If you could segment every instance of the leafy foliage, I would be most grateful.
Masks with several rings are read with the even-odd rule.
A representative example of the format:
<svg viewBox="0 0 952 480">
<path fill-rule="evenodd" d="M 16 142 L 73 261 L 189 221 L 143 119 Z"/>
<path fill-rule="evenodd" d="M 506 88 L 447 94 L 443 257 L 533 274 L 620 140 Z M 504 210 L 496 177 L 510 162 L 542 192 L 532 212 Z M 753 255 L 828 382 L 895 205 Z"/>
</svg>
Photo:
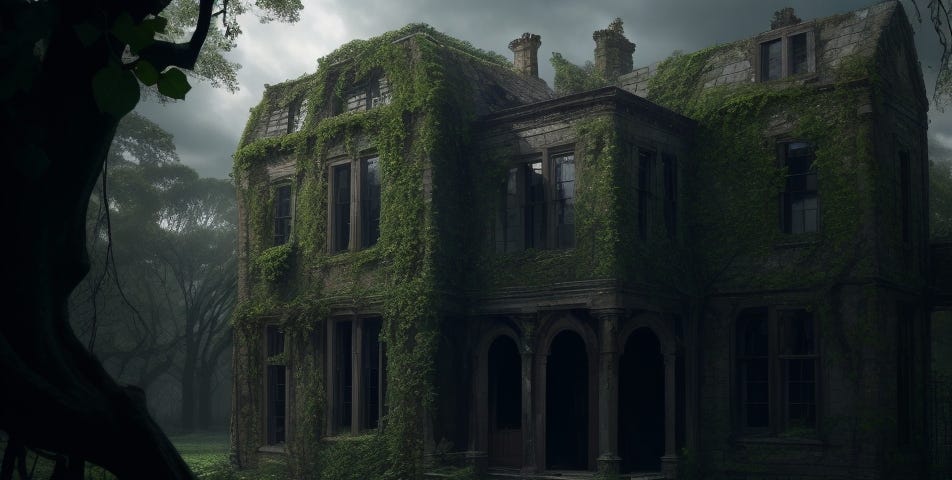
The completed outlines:
<svg viewBox="0 0 952 480">
<path fill-rule="evenodd" d="M 550 62 L 555 70 L 554 81 L 555 92 L 560 95 L 566 95 L 591 90 L 607 85 L 609 83 L 597 73 L 592 62 L 586 62 L 584 66 L 580 67 L 568 61 L 559 52 L 553 52 Z"/>
</svg>

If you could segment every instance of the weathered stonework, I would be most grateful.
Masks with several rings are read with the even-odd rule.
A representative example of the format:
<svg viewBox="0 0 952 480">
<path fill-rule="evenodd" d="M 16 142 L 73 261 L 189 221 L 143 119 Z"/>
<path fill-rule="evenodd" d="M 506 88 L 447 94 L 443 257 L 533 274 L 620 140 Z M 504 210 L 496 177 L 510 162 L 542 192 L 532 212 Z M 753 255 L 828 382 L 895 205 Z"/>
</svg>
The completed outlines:
<svg viewBox="0 0 952 480">
<path fill-rule="evenodd" d="M 236 317 L 236 375 L 232 430 L 235 462 L 250 466 L 262 452 L 285 451 L 302 477 L 354 468 L 368 477 L 414 478 L 437 466 L 468 466 L 481 476 L 519 471 L 525 478 L 565 469 L 614 475 L 649 471 L 657 478 L 868 479 L 929 478 L 924 463 L 933 448 L 926 434 L 929 406 L 920 393 L 928 376 L 928 311 L 952 303 L 952 280 L 934 265 L 950 263 L 947 245 L 929 245 L 925 93 L 907 18 L 898 2 L 888 2 L 831 18 L 784 23 L 768 33 L 632 70 L 633 45 L 624 38 L 620 20 L 596 34 L 596 69 L 611 85 L 557 98 L 533 68 L 540 37 L 527 33 L 512 43 L 514 66 L 426 28 L 412 26 L 334 53 L 313 76 L 268 88 L 235 158 L 239 195 L 239 313 Z M 763 44 L 779 40 L 798 45 L 799 69 L 782 69 L 781 79 L 764 81 Z M 291 185 L 294 201 L 291 242 L 272 245 L 276 186 Z M 385 77 L 373 94 L 386 91 L 390 101 L 368 102 L 354 93 Z M 290 126 L 304 96 L 309 115 L 300 132 Z M 290 340 L 279 354 L 272 339 L 277 329 Z"/>
</svg>

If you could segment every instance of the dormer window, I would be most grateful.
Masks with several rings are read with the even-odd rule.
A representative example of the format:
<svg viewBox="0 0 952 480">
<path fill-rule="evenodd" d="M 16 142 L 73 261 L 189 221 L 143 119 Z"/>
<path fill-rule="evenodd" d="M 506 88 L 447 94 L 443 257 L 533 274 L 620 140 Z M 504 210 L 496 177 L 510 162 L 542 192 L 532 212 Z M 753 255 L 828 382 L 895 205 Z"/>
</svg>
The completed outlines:
<svg viewBox="0 0 952 480">
<path fill-rule="evenodd" d="M 290 108 L 289 134 L 299 131 L 303 128 L 307 113 L 308 106 L 308 102 L 305 97 Z"/>
<path fill-rule="evenodd" d="M 803 30 L 768 39 L 760 43 L 758 59 L 759 63 L 759 81 L 770 81 L 815 72 L 815 59 L 813 30 L 801 31 Z"/>
</svg>

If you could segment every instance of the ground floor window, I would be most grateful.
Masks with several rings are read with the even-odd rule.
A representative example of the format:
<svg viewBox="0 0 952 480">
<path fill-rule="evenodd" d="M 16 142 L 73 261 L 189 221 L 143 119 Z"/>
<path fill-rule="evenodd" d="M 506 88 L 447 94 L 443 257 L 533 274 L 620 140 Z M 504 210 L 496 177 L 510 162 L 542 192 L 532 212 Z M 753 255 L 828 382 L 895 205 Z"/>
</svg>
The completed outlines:
<svg viewBox="0 0 952 480">
<path fill-rule="evenodd" d="M 331 433 L 357 433 L 362 430 L 377 428 L 383 412 L 385 387 L 385 361 L 384 348 L 381 338 L 382 320 L 376 316 L 371 318 L 339 319 L 331 322 L 332 331 L 329 352 L 331 385 L 328 391 L 332 414 Z"/>
<path fill-rule="evenodd" d="M 738 414 L 741 430 L 755 433 L 813 434 L 817 424 L 817 380 L 818 358 L 815 320 L 811 312 L 803 309 L 778 309 L 765 307 L 744 310 L 738 319 L 737 332 Z"/>
<path fill-rule="evenodd" d="M 286 368 L 284 356 L 284 332 L 276 325 L 267 325 L 266 330 L 266 354 L 267 398 L 266 402 L 267 432 L 267 444 L 272 445 L 284 443 L 286 439 Z"/>
</svg>

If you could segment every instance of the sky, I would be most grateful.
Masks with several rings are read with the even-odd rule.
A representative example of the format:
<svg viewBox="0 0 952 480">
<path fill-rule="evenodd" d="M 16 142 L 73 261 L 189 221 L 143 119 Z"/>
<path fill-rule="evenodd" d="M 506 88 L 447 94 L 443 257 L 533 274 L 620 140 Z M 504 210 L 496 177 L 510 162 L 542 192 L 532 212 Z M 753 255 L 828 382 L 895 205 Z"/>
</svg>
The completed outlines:
<svg viewBox="0 0 952 480">
<path fill-rule="evenodd" d="M 241 20 L 242 35 L 228 57 L 243 66 L 238 72 L 239 90 L 234 93 L 194 80 L 185 101 L 161 104 L 154 99 L 146 99 L 135 109 L 173 134 L 181 161 L 197 170 L 201 176 L 227 178 L 232 169 L 232 157 L 252 107 L 261 101 L 265 84 L 276 84 L 316 71 L 317 60 L 353 38 L 367 39 L 412 23 L 426 23 L 447 34 L 511 58 L 508 43 L 526 31 L 541 35 L 542 44 L 539 50 L 539 74 L 551 87 L 554 73 L 548 61 L 553 51 L 561 53 L 567 60 L 580 65 L 593 60 L 592 31 L 606 28 L 615 17 L 623 19 L 626 36 L 635 43 L 634 68 L 661 61 L 675 51 L 691 52 L 716 44 L 743 39 L 768 30 L 773 12 L 786 6 L 794 7 L 796 15 L 805 21 L 874 5 L 875 0 L 457 0 L 302 0 L 305 7 L 297 24 L 260 23 L 254 15 L 245 15 Z M 923 23 L 918 23 L 912 1 L 902 0 L 917 35 L 918 54 L 930 98 L 941 50 L 925 9 Z M 930 104 L 930 143 L 952 147 L 952 110 L 942 113 Z M 919 0 L 923 10 L 927 1 Z"/>
</svg>

